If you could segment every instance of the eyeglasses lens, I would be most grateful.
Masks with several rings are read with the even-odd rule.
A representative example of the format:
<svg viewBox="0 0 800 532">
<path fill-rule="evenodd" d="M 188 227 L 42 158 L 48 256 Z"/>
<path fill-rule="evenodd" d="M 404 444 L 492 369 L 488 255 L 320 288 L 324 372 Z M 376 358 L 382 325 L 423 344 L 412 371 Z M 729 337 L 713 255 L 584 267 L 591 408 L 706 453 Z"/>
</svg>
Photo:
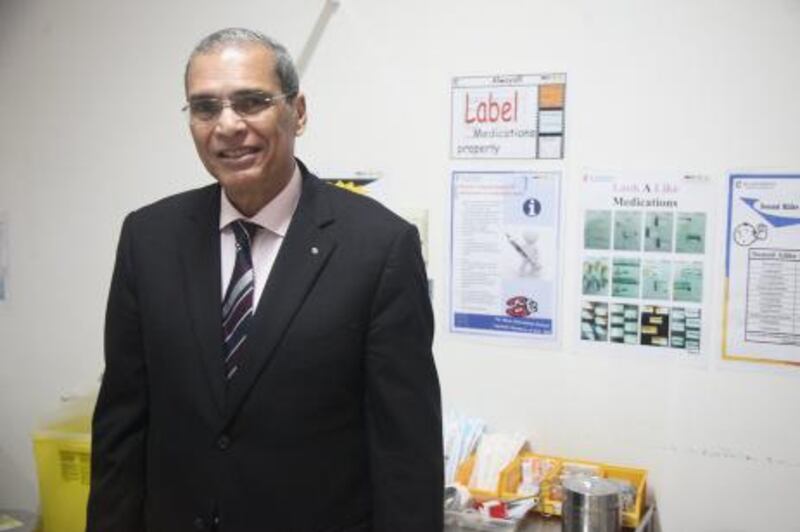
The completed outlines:
<svg viewBox="0 0 800 532">
<path fill-rule="evenodd" d="M 267 97 L 263 95 L 249 94 L 243 94 L 231 98 L 231 106 L 235 112 L 241 116 L 248 116 L 256 114 L 266 109 L 272 104 L 273 100 L 271 97 Z"/>
<path fill-rule="evenodd" d="M 265 110 L 272 105 L 273 101 L 271 97 L 259 94 L 243 94 L 239 95 L 235 95 L 229 98 L 230 106 L 236 114 L 243 117 L 255 115 Z M 212 98 L 196 99 L 189 103 L 189 108 L 192 118 L 202 121 L 211 121 L 218 118 L 224 107 L 223 100 Z"/>
<path fill-rule="evenodd" d="M 197 100 L 190 102 L 189 107 L 192 118 L 193 118 L 203 121 L 211 121 L 221 113 L 223 106 L 221 100 L 211 99 L 203 99 L 201 100 Z"/>
</svg>

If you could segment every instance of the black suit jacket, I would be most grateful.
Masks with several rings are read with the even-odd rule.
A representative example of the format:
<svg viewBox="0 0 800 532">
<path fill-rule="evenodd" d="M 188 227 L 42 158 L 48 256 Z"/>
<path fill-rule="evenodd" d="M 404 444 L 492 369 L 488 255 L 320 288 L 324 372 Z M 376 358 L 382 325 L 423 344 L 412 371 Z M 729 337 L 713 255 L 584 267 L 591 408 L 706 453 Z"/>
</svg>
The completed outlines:
<svg viewBox="0 0 800 532">
<path fill-rule="evenodd" d="M 304 532 L 366 531 L 435 532 L 442 531 L 442 438 L 439 385 L 431 351 L 433 323 L 417 230 L 372 200 L 323 183 L 301 166 L 303 181 L 300 201 L 256 310 L 236 378 L 225 384 L 222 352 L 218 184 L 174 196 L 129 214 L 123 225 L 107 308 L 105 349 L 106 368 L 93 420 L 92 481 L 86 528 L 93 532 L 176 532 L 194 530 Z"/>
</svg>

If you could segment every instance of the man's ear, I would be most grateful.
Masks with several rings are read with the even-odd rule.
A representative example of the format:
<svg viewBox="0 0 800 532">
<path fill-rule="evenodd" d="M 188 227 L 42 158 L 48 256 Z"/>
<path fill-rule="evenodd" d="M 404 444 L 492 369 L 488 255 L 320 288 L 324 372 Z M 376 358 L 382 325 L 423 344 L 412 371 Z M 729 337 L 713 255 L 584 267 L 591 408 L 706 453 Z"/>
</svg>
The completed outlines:
<svg viewBox="0 0 800 532">
<path fill-rule="evenodd" d="M 300 92 L 299 91 L 293 102 L 293 108 L 296 115 L 296 136 L 301 136 L 305 129 L 307 121 L 306 102 L 304 93 Z"/>
</svg>

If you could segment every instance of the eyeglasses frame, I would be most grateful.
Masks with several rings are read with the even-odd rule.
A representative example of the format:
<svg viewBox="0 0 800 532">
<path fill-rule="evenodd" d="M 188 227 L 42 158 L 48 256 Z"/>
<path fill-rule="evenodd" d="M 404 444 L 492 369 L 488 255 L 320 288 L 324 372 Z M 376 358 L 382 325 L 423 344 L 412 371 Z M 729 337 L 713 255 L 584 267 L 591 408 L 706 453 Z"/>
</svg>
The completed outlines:
<svg viewBox="0 0 800 532">
<path fill-rule="evenodd" d="M 259 114 L 268 110 L 274 106 L 276 102 L 283 99 L 290 100 L 296 96 L 298 92 L 283 93 L 272 95 L 264 94 L 256 91 L 252 93 L 248 93 L 248 95 L 258 95 L 263 97 L 263 103 L 267 104 L 264 108 L 250 114 L 237 111 L 234 107 L 230 97 L 219 98 L 215 97 L 206 97 L 198 98 L 198 100 L 211 101 L 217 101 L 221 103 L 219 111 L 212 117 L 206 120 L 191 114 L 191 101 L 187 102 L 180 111 L 187 113 L 191 122 L 203 124 L 212 124 L 217 122 L 221 116 L 225 108 L 230 108 L 240 119 L 245 120 L 253 118 Z"/>
</svg>

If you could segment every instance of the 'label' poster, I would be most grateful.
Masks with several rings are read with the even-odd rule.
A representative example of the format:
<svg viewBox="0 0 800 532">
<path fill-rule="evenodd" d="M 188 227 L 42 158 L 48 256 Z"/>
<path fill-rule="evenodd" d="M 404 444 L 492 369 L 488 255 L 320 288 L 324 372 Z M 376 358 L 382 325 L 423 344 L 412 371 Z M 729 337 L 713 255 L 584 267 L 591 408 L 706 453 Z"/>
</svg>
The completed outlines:
<svg viewBox="0 0 800 532">
<path fill-rule="evenodd" d="M 452 110 L 451 135 L 451 157 L 459 159 L 563 159 L 564 152 L 566 74 L 546 74 L 542 75 L 525 75 L 458 77 L 453 79 L 451 92 Z"/>
</svg>

